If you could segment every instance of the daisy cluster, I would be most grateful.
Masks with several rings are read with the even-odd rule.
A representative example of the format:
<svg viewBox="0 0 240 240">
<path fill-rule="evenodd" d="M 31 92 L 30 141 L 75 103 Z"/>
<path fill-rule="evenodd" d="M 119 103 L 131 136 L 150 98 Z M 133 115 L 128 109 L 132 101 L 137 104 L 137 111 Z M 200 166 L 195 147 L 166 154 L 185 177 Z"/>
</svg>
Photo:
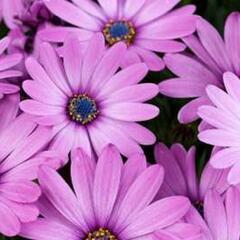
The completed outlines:
<svg viewBox="0 0 240 240">
<path fill-rule="evenodd" d="M 14 239 L 51 240 L 240 240 L 240 46 L 240 12 L 234 12 L 229 15 L 225 24 L 224 37 L 208 22 L 196 14 L 195 5 L 183 4 L 181 0 L 0 0 L 0 33 L 5 36 L 0 40 L 0 239 Z M 161 104 L 165 98 L 184 98 L 186 104 L 180 109 L 177 119 L 182 129 L 175 129 L 171 134 L 182 132 L 190 139 L 186 126 L 196 126 L 199 142 L 187 147 L 184 141 L 168 143 L 155 126 L 158 122 Z M 199 166 L 198 146 L 208 150 Z M 151 78 L 153 72 L 160 78 L 157 82 Z M 168 71 L 170 79 L 162 76 L 162 71 Z M 170 112 L 171 121 L 176 116 Z M 160 116 L 168 113 L 163 111 Z"/>
</svg>

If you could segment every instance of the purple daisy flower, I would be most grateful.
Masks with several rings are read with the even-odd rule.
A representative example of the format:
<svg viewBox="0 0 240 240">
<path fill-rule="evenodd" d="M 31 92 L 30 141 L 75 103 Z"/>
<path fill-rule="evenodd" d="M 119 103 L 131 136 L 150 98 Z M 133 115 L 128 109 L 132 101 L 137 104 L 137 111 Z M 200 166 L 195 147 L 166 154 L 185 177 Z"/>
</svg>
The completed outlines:
<svg viewBox="0 0 240 240">
<path fill-rule="evenodd" d="M 57 172 L 48 167 L 41 167 L 39 173 L 39 180 L 43 195 L 39 202 L 39 206 L 42 217 L 31 223 L 24 224 L 21 231 L 21 235 L 27 238 L 38 240 L 62 239 L 75 240 L 79 239 L 90 240 L 97 240 L 104 239 L 108 240 L 143 239 L 152 239 L 151 234 L 156 230 L 165 228 L 171 226 L 184 216 L 190 207 L 190 203 L 188 199 L 180 196 L 167 198 L 154 202 L 153 199 L 159 188 L 163 179 L 163 170 L 161 166 L 155 165 L 148 167 L 144 155 L 138 154 L 131 156 L 124 165 L 120 155 L 114 146 L 109 145 L 102 152 L 96 164 L 82 150 L 78 149 L 72 152 L 72 157 L 71 174 L 73 186 L 75 194 Z"/>
<path fill-rule="evenodd" d="M 35 116 L 38 124 L 52 126 L 56 135 L 50 147 L 52 149 L 57 149 L 63 154 L 67 154 L 72 149 L 76 147 L 83 147 L 90 156 L 91 154 L 93 145 L 94 152 L 98 155 L 107 144 L 112 143 L 118 147 L 123 155 L 128 156 L 135 152 L 142 153 L 142 150 L 139 144 L 149 145 L 155 143 L 155 136 L 149 130 L 134 122 L 148 120 L 156 117 L 159 113 L 159 109 L 155 106 L 143 102 L 152 98 L 158 94 L 158 86 L 150 83 L 138 84 L 148 72 L 146 65 L 142 63 L 133 65 L 128 68 L 117 72 L 120 62 L 126 51 L 126 45 L 123 43 L 118 43 L 111 48 L 105 51 L 104 40 L 102 34 L 96 34 L 91 41 L 86 52 L 83 53 L 80 42 L 76 38 L 72 37 L 68 38 L 65 43 L 63 57 L 63 61 L 59 57 L 52 46 L 48 43 L 44 43 L 40 52 L 40 63 L 31 58 L 26 61 L 26 67 L 33 80 L 28 80 L 23 83 L 23 89 L 34 99 L 22 101 L 20 104 L 21 109 L 26 112 Z"/>
<path fill-rule="evenodd" d="M 39 212 L 34 203 L 36 202 L 40 195 L 40 190 L 37 184 L 33 183 L 31 180 L 37 177 L 38 166 L 44 164 L 51 164 L 52 167 L 58 167 L 56 158 L 56 154 L 51 152 L 38 153 L 43 150 L 51 136 L 51 132 L 49 129 L 42 127 L 37 127 L 37 124 L 32 122 L 32 118 L 26 114 L 22 114 L 9 124 L 9 125 L 5 130 L 0 132 L 0 214 L 0 233 L 1 233 L 7 236 L 13 236 L 19 234 L 21 223 L 24 223 L 36 220 Z M 52 161 L 48 161 L 50 157 Z"/>
<path fill-rule="evenodd" d="M 157 71 L 164 69 L 164 64 L 162 60 L 155 52 L 167 53 L 184 51 L 186 45 L 175 40 L 192 34 L 195 30 L 195 17 L 193 14 L 195 7 L 190 5 L 174 10 L 172 10 L 181 0 L 128 0 L 124 1 L 116 0 L 98 0 L 97 2 L 90 0 L 72 0 L 72 2 L 64 0 L 44 0 L 46 5 L 52 13 L 76 27 L 53 27 L 42 31 L 40 35 L 44 40 L 56 42 L 62 42 L 71 31 L 78 33 L 79 39 L 84 42 L 88 41 L 94 33 L 99 32 L 104 34 L 107 45 L 111 46 L 118 42 L 123 41 L 129 46 L 125 57 L 121 62 L 121 66 L 124 67 L 134 63 L 145 62 L 150 70 Z"/>
<path fill-rule="evenodd" d="M 18 92 L 19 91 L 19 87 L 9 83 L 6 80 L 17 77 L 21 76 L 22 74 L 20 71 L 12 69 L 21 62 L 22 56 L 21 54 L 5 54 L 5 52 L 8 47 L 10 43 L 10 38 L 6 37 L 0 40 L 0 99 L 2 99 L 4 95 L 13 94 Z"/>
<path fill-rule="evenodd" d="M 240 96 L 238 92 L 240 85 L 240 79 L 232 73 L 228 72 L 223 75 L 226 92 L 215 86 L 207 86 L 207 93 L 214 106 L 204 106 L 200 107 L 198 113 L 201 118 L 206 122 L 211 125 L 211 128 L 201 132 L 199 135 L 199 139 L 204 142 L 216 146 L 223 148 L 215 154 L 211 159 L 211 164 L 216 168 L 222 169 L 232 167 L 229 173 L 228 180 L 231 184 L 235 184 L 240 183 L 240 162 L 238 157 L 240 153 L 240 140 L 239 136 L 240 122 L 239 118 L 240 114 L 240 110 L 239 106 L 240 100 Z"/>
<path fill-rule="evenodd" d="M 37 58 L 39 55 L 39 47 L 42 42 L 38 35 L 38 31 L 45 28 L 47 24 L 51 24 L 53 16 L 44 4 L 42 0 L 11 0 L 13 1 L 6 0 L 2 0 L 3 19 L 10 30 L 8 35 L 11 39 L 11 43 L 8 47 L 8 51 L 11 53 L 21 53 L 25 58 L 31 55 L 35 56 Z M 26 76 L 26 69 L 25 71 L 24 60 L 19 67 Z"/>
<path fill-rule="evenodd" d="M 224 41 L 221 37 L 217 30 L 205 20 L 200 18 L 197 23 L 197 36 L 193 35 L 183 39 L 185 43 L 191 50 L 192 54 L 167 54 L 164 59 L 168 68 L 178 77 L 160 83 L 160 92 L 165 95 L 176 98 L 195 98 L 180 110 L 178 118 L 181 123 L 188 123 L 198 119 L 197 111 L 198 107 L 204 105 L 209 104 L 209 100 L 206 94 L 206 86 L 210 84 L 217 86 L 224 89 L 224 86 L 222 78 L 223 73 L 227 71 L 233 72 L 239 76 L 240 72 L 239 62 L 240 60 L 240 52 L 238 46 L 240 39 L 240 35 L 238 34 L 240 26 L 240 16 L 239 12 L 233 12 L 227 19 L 225 26 Z"/>
<path fill-rule="evenodd" d="M 225 192 L 229 186 L 227 182 L 228 169 L 224 170 L 220 170 L 214 169 L 208 162 L 202 173 L 200 181 L 198 179 L 196 171 L 196 162 L 195 158 L 196 148 L 192 146 L 189 151 L 186 151 L 182 145 L 178 144 L 173 144 L 169 150 L 164 144 L 160 143 L 155 146 L 155 156 L 156 162 L 163 166 L 165 174 L 163 183 L 157 196 L 158 199 L 165 197 L 179 195 L 187 196 L 191 201 L 194 206 L 201 212 L 202 208 L 203 201 L 207 191 L 213 188 L 221 194 Z"/>
<path fill-rule="evenodd" d="M 209 190 L 206 195 L 204 201 L 204 218 L 195 212 L 191 210 L 185 217 L 186 221 L 199 226 L 203 229 L 204 235 L 203 240 L 225 240 L 229 239 L 234 240 L 239 240 L 240 236 L 240 220 L 239 216 L 240 210 L 240 193 L 238 189 L 231 186 L 226 193 L 224 198 L 220 196 L 216 190 Z"/>
</svg>

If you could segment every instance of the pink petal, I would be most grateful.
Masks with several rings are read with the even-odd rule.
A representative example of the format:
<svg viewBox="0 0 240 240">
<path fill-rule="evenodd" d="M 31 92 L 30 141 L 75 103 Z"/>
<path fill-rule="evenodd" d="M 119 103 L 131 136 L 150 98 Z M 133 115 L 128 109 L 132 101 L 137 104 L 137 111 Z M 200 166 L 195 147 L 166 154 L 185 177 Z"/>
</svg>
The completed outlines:
<svg viewBox="0 0 240 240">
<path fill-rule="evenodd" d="M 11 209 L 4 204 L 0 202 L 0 215 L 1 219 L 4 219 L 4 221 L 0 221 L 0 232 L 9 237 L 17 235 L 20 231 L 20 224 L 19 220 L 15 214 L 13 213 Z"/>
<path fill-rule="evenodd" d="M 140 38 L 153 39 L 157 39 L 166 40 L 179 38 L 187 36 L 191 34 L 195 31 L 196 27 L 196 17 L 194 16 L 182 15 L 184 16 L 170 16 L 170 15 L 155 21 L 154 22 L 142 27 L 139 33 L 138 37 Z"/>
<path fill-rule="evenodd" d="M 3 53 L 7 48 L 10 42 L 10 38 L 9 37 L 5 37 L 1 39 L 0 42 L 0 55 L 4 54 Z"/>
<path fill-rule="evenodd" d="M 20 103 L 20 107 L 23 111 L 28 113 L 31 114 L 41 116 L 54 115 L 59 114 L 64 112 L 64 107 L 60 107 L 46 104 L 44 104 L 34 100 L 25 100 Z"/>
<path fill-rule="evenodd" d="M 169 40 L 156 40 L 150 39 L 136 39 L 135 42 L 136 45 L 143 48 L 153 51 L 165 53 L 171 53 L 180 52 L 184 50 L 185 50 L 186 46 L 182 43 L 177 41 Z"/>
<path fill-rule="evenodd" d="M 80 85 L 82 69 L 82 63 L 83 55 L 81 47 L 80 42 L 76 37 L 70 36 L 65 40 L 64 45 L 64 66 L 67 77 L 73 93 L 78 93 Z"/>
<path fill-rule="evenodd" d="M 52 13 L 56 15 L 60 18 L 73 25 L 95 31 L 99 30 L 99 29 L 101 22 L 96 18 L 88 14 L 73 4 L 67 1 L 59 0 L 44 0 L 45 4 Z"/>
<path fill-rule="evenodd" d="M 210 160 L 213 167 L 222 169 L 231 167 L 233 165 L 239 161 L 240 148 L 238 147 L 229 147 L 231 148 L 226 148 L 219 151 L 215 154 L 212 156 Z"/>
<path fill-rule="evenodd" d="M 143 63 L 139 63 L 130 66 L 120 71 L 113 76 L 109 82 L 108 80 L 108 84 L 105 85 L 104 88 L 99 91 L 99 95 L 102 96 L 106 96 L 116 91 L 124 86 L 126 87 L 129 86 L 135 85 L 141 81 L 147 75 L 148 71 L 148 70 L 147 66 Z"/>
<path fill-rule="evenodd" d="M 240 162 L 237 162 L 231 169 L 229 173 L 228 177 L 227 181 L 228 179 L 229 184 L 234 185 L 238 185 L 240 182 Z"/>
<path fill-rule="evenodd" d="M 58 95 L 62 97 L 60 98 L 65 98 L 66 95 L 65 95 L 63 90 L 62 92 L 60 87 L 59 89 L 48 75 L 45 70 L 35 59 L 30 57 L 26 60 L 25 64 L 29 74 L 36 82 L 36 83 L 40 85 L 40 84 L 46 89 L 51 88 L 51 92 L 53 92 Z"/>
<path fill-rule="evenodd" d="M 82 214 L 79 203 L 78 202 L 75 195 L 74 195 L 72 191 L 65 181 L 60 177 L 56 171 L 48 167 L 44 166 L 43 165 L 40 169 L 39 174 L 39 179 L 42 191 L 44 193 L 55 208 L 72 223 L 79 227 L 83 230 L 88 230 L 88 229 L 84 220 Z"/>
<path fill-rule="evenodd" d="M 113 144 L 119 149 L 121 153 L 127 157 L 131 156 L 133 154 L 138 153 L 142 153 L 142 150 L 138 143 L 126 134 L 124 134 L 124 132 L 128 132 L 128 129 L 126 127 L 123 131 L 116 126 L 115 121 L 107 118 L 102 118 L 100 119 L 99 120 L 99 127 L 98 131 L 99 131 L 106 137 L 108 142 Z"/>
<path fill-rule="evenodd" d="M 150 3 L 149 1 L 136 16 L 134 19 L 135 24 L 140 26 L 145 24 L 163 15 L 173 8 L 181 0 L 152 0 Z M 161 8 L 158 7 L 161 6 Z"/>
<path fill-rule="evenodd" d="M 238 217 L 240 212 L 240 194 L 238 189 L 234 187 L 232 187 L 227 191 L 225 203 L 226 205 L 226 210 L 228 226 L 228 235 L 229 239 L 238 239 L 240 235 L 240 218 Z"/>
<path fill-rule="evenodd" d="M 138 12 L 144 5 L 146 1 L 147 0 L 126 0 L 123 8 L 123 14 L 124 18 L 129 19 L 130 19 L 135 16 Z"/>
<path fill-rule="evenodd" d="M 240 60 L 240 52 L 237 46 L 239 45 L 240 39 L 240 35 L 238 30 L 240 25 L 240 16 L 238 12 L 232 12 L 228 17 L 225 24 L 224 37 L 227 51 L 231 59 L 232 63 L 234 67 L 235 72 L 239 75 L 240 71 L 240 68 L 238 63 Z"/>
<path fill-rule="evenodd" d="M 225 130 L 217 129 L 210 129 L 212 130 L 207 130 L 200 133 L 199 132 L 198 138 L 203 142 L 205 142 L 212 145 L 222 147 L 227 147 L 229 146 L 236 147 L 240 146 L 240 136 L 236 133 L 229 132 Z"/>
<path fill-rule="evenodd" d="M 197 83 L 203 85 L 205 84 L 205 88 L 209 83 L 216 84 L 218 83 L 218 78 L 206 67 L 200 62 L 197 60 L 191 57 L 181 54 L 168 54 L 164 57 L 164 61 L 165 61 L 168 68 L 175 74 L 184 78 L 191 79 L 193 83 Z"/>
<path fill-rule="evenodd" d="M 126 227 L 120 235 L 125 239 L 129 239 L 145 235 L 145 234 L 149 234 L 166 227 L 176 222 L 180 219 L 186 214 L 190 207 L 190 203 L 188 199 L 184 197 L 169 197 L 156 202 L 155 202 L 143 210 L 138 213 L 140 214 L 135 215 L 134 220 L 132 220 L 131 224 Z"/>
<path fill-rule="evenodd" d="M 183 78 L 175 78 L 164 81 L 159 84 L 159 89 L 162 94 L 168 96 L 175 98 L 187 98 L 200 97 L 205 94 L 206 83 L 204 82 L 195 81 L 191 78 L 181 77 Z"/>
<path fill-rule="evenodd" d="M 61 89 L 63 92 L 69 96 L 73 95 L 72 94 L 72 92 L 68 84 L 65 76 L 63 71 L 63 67 L 61 63 L 61 61 L 53 47 L 49 44 L 48 43 L 44 43 L 41 45 L 40 56 L 41 62 L 42 62 L 45 69 L 48 74 L 53 82 L 55 83 L 57 87 Z M 54 1 L 56 0 L 52 0 L 50 1 Z"/>
<path fill-rule="evenodd" d="M 128 102 L 142 102 L 147 101 L 152 98 L 156 96 L 158 93 L 158 86 L 154 84 L 150 83 L 146 83 L 144 84 L 140 84 L 122 88 L 109 95 L 107 99 L 103 102 L 105 103 L 109 103 Z"/>
<path fill-rule="evenodd" d="M 96 169 L 93 187 L 93 195 L 94 205 L 96 217 L 98 220 L 98 224 L 103 227 L 106 226 L 107 222 L 111 215 L 117 196 L 120 184 L 122 164 L 122 160 L 120 155 L 116 148 L 110 145 L 105 148 L 100 156 L 97 164 Z"/>
<path fill-rule="evenodd" d="M 201 18 L 202 19 L 199 18 L 197 22 L 197 32 L 200 39 L 203 45 L 208 52 L 215 61 L 220 67 L 223 71 L 229 70 L 233 70 L 232 69 L 231 63 L 228 57 L 225 45 L 220 35 L 214 27 L 210 25 L 207 21 Z"/>
<path fill-rule="evenodd" d="M 133 182 L 126 194 L 120 206 L 119 205 L 116 227 L 116 231 L 120 231 L 122 229 L 130 223 L 132 218 L 150 204 L 158 191 L 162 183 L 164 175 L 164 171 L 162 167 L 156 165 L 148 168 Z"/>
<path fill-rule="evenodd" d="M 149 70 L 154 71 L 159 71 L 164 69 L 165 65 L 161 58 L 156 54 L 155 53 L 148 50 L 142 49 L 144 48 L 140 48 L 136 46 L 135 45 L 134 50 L 139 56 L 144 63 L 148 66 Z"/>
<path fill-rule="evenodd" d="M 217 192 L 213 190 L 210 190 L 207 194 L 204 201 L 204 215 L 209 227 L 210 227 L 213 238 L 214 239 L 227 239 L 227 229 L 226 214 L 223 203 L 221 198 Z"/>
<path fill-rule="evenodd" d="M 153 105 L 140 103 L 117 103 L 108 106 L 103 109 L 102 112 L 105 116 L 119 120 L 126 121 L 143 121 L 148 120 L 154 118 L 159 115 L 159 109 Z"/>
<path fill-rule="evenodd" d="M 98 92 L 100 88 L 104 86 L 109 80 L 117 71 L 120 66 L 120 63 L 122 58 L 126 52 L 126 45 L 121 42 L 117 44 L 107 50 L 98 64 L 93 74 L 90 87 L 94 92 Z"/>
<path fill-rule="evenodd" d="M 1 183 L 0 188 L 1 195 L 12 201 L 16 202 L 25 203 L 32 203 L 36 201 L 39 197 L 41 193 L 39 187 L 38 189 L 38 185 L 29 181 L 25 181 L 24 180 L 16 182 L 11 182 Z"/>
<path fill-rule="evenodd" d="M 102 34 L 95 34 L 91 39 L 89 42 L 89 44 L 84 57 L 83 59 L 82 70 L 82 78 L 81 87 L 84 89 L 82 90 L 86 90 L 87 87 L 94 71 L 99 63 L 100 60 L 104 53 L 105 47 L 105 40 Z"/>
<path fill-rule="evenodd" d="M 91 15 L 95 16 L 95 17 L 99 18 L 104 21 L 107 21 L 107 19 L 99 5 L 92 1 L 84 0 L 73 0 L 74 3 L 80 8 L 84 11 Z"/>
<path fill-rule="evenodd" d="M 79 237 L 83 237 L 83 234 L 72 227 L 67 225 L 61 224 L 60 222 L 42 219 L 37 219 L 39 220 L 30 223 L 24 224 L 22 226 L 20 235 L 27 238 L 27 239 L 31 239 L 52 240 L 59 240 L 59 236 L 61 236 L 61 239 L 65 240 L 69 239 L 74 240 L 78 240 Z M 45 233 L 47 232 L 48 234 Z"/>
<path fill-rule="evenodd" d="M 204 96 L 193 100 L 188 103 L 183 107 L 181 109 L 178 114 L 178 119 L 180 123 L 184 123 L 184 124 L 192 122 L 198 119 L 199 117 L 197 113 L 198 112 L 198 108 L 203 105 L 208 105 L 210 101 L 209 100 L 207 97 Z"/>
<path fill-rule="evenodd" d="M 0 58 L 0 71 L 2 71 L 10 68 L 18 64 L 22 59 L 22 55 L 17 53 L 16 54 L 12 54 L 4 56 L 5 57 Z"/>
<path fill-rule="evenodd" d="M 76 149 L 78 150 L 73 151 L 71 156 L 72 160 L 71 169 L 71 174 L 73 186 L 79 203 L 80 203 L 84 218 L 88 225 L 94 227 L 96 223 L 95 220 L 93 205 L 93 184 L 94 180 L 95 164 L 92 159 L 91 159 L 80 149 Z"/>
<path fill-rule="evenodd" d="M 59 106 L 63 106 L 66 104 L 67 98 L 62 95 L 64 94 L 60 93 L 59 95 L 59 91 L 51 91 L 51 94 L 49 94 L 49 90 L 47 87 L 43 86 L 36 81 L 28 80 L 27 80 L 23 82 L 23 89 L 27 92 L 30 97 L 36 100 L 46 104 L 54 105 Z"/>
<path fill-rule="evenodd" d="M 98 0 L 98 2 L 101 6 L 105 13 L 108 17 L 113 19 L 117 18 L 118 10 L 119 6 L 118 5 L 120 4 L 118 0 Z"/>
</svg>

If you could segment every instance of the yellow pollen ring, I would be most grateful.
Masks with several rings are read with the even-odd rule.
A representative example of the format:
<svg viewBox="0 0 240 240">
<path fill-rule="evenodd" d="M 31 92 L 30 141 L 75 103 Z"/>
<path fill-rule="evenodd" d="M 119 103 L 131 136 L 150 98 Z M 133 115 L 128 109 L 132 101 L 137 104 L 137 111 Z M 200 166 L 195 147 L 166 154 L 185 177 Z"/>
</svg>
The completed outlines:
<svg viewBox="0 0 240 240">
<path fill-rule="evenodd" d="M 88 233 L 87 237 L 83 240 L 117 240 L 117 238 L 108 230 L 104 228 L 99 228 L 98 230 L 91 233 Z"/>
</svg>

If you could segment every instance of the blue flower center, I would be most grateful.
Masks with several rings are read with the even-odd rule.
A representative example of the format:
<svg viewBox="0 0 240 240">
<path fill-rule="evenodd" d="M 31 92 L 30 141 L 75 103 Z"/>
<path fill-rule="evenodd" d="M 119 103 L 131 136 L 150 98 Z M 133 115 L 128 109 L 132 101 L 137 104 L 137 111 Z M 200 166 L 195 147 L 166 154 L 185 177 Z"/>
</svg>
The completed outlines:
<svg viewBox="0 0 240 240">
<path fill-rule="evenodd" d="M 129 32 L 129 27 L 127 23 L 123 22 L 117 22 L 113 24 L 112 25 L 110 28 L 110 33 L 113 38 L 122 38 L 128 34 Z"/>
<path fill-rule="evenodd" d="M 79 95 L 74 95 L 70 100 L 68 104 L 68 112 L 71 119 L 76 122 L 80 123 L 84 125 L 91 122 L 92 121 L 97 117 L 98 113 L 97 106 L 94 100 L 89 97 L 85 94 L 81 94 Z"/>
<path fill-rule="evenodd" d="M 105 25 L 103 29 L 103 33 L 105 37 L 106 41 L 109 45 L 112 45 L 118 42 L 123 41 L 128 45 L 130 45 L 134 40 L 136 33 L 135 29 L 132 24 L 131 22 L 122 20 L 118 20 L 120 21 L 111 21 Z"/>
</svg>

